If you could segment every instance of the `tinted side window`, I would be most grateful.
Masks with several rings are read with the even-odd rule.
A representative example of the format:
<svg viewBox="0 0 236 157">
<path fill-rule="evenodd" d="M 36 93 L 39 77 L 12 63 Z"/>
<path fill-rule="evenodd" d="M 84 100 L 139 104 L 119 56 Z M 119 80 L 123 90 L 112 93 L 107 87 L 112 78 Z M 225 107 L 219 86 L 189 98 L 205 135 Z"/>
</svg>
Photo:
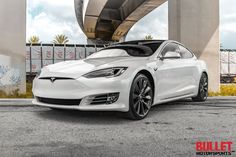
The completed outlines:
<svg viewBox="0 0 236 157">
<path fill-rule="evenodd" d="M 190 58 L 194 57 L 193 56 L 193 54 L 188 50 L 184 47 L 180 45 L 179 44 L 181 58 L 185 59 Z"/>
<path fill-rule="evenodd" d="M 180 50 L 179 49 L 178 45 L 174 43 L 169 43 L 168 46 L 167 44 L 163 50 L 162 49 L 161 56 L 166 56 L 164 55 L 168 52 L 174 52 L 179 53 Z"/>
</svg>

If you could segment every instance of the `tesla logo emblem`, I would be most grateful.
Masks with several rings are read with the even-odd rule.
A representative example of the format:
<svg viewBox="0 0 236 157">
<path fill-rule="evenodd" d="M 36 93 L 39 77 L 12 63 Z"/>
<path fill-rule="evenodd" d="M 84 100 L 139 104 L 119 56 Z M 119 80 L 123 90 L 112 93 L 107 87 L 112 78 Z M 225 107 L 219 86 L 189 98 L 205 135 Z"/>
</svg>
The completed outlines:
<svg viewBox="0 0 236 157">
<path fill-rule="evenodd" d="M 55 83 L 53 82 L 57 79 L 54 77 L 53 77 L 49 79 L 52 81 L 50 82 Z"/>
</svg>

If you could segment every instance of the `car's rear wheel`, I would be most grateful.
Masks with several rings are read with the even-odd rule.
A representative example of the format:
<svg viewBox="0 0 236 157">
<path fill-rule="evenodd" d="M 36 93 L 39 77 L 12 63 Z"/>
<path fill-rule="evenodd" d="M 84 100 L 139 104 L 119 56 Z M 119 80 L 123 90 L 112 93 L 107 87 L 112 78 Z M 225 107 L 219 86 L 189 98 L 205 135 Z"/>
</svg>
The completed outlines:
<svg viewBox="0 0 236 157">
<path fill-rule="evenodd" d="M 133 81 L 130 91 L 129 104 L 129 111 L 127 114 L 129 119 L 138 120 L 145 118 L 149 112 L 153 102 L 153 88 L 150 82 L 150 81 L 145 75 L 141 74 L 137 74 Z"/>
<path fill-rule="evenodd" d="M 208 94 L 208 78 L 206 73 L 203 73 L 201 77 L 199 85 L 198 94 L 197 96 L 192 98 L 193 101 L 202 102 L 207 100 Z"/>
</svg>

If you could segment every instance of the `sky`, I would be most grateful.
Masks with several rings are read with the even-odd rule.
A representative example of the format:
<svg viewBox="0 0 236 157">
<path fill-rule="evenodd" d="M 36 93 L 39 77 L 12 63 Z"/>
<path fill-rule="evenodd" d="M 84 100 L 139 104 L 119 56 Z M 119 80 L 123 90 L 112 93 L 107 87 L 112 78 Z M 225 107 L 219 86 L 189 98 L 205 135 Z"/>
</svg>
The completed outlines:
<svg viewBox="0 0 236 157">
<path fill-rule="evenodd" d="M 27 0 L 27 40 L 33 35 L 39 36 L 41 43 L 51 43 L 54 38 L 56 34 L 65 34 L 70 39 L 69 43 L 78 44 L 87 44 L 87 39 L 80 28 L 78 24 L 75 16 L 74 5 L 74 0 Z M 156 39 L 168 39 L 168 3 L 166 2 L 161 6 L 150 13 L 134 25 L 129 32 L 125 40 L 130 40 L 143 39 L 147 35 L 152 35 Z M 220 41 L 223 48 L 232 49 L 236 49 L 236 11 L 234 6 L 236 6 L 236 0 L 220 0 Z"/>
</svg>

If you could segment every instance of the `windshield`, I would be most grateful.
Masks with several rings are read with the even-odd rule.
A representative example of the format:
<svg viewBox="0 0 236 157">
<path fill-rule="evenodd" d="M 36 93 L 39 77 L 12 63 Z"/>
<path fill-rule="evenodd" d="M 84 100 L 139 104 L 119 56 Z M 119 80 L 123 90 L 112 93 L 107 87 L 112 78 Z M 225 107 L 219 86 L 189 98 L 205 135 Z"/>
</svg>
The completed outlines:
<svg viewBox="0 0 236 157">
<path fill-rule="evenodd" d="M 121 49 L 109 49 L 105 50 L 102 50 L 98 52 L 94 53 L 87 58 L 98 58 L 113 57 L 125 57 L 129 56 L 127 52 L 125 50 Z"/>
</svg>

